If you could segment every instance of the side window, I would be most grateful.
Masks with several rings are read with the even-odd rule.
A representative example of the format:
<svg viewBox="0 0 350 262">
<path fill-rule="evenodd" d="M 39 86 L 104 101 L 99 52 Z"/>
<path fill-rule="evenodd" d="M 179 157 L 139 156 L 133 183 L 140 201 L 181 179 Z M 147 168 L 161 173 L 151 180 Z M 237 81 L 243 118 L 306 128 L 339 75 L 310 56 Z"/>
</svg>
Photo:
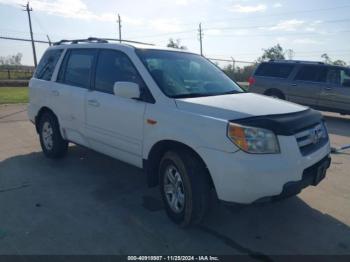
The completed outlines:
<svg viewBox="0 0 350 262">
<path fill-rule="evenodd" d="M 340 80 L 340 70 L 336 68 L 331 68 L 328 70 L 327 77 L 327 82 L 332 84 L 339 85 L 340 85 L 341 81 Z"/>
<path fill-rule="evenodd" d="M 63 51 L 63 49 L 58 49 L 54 50 L 47 50 L 41 59 L 39 64 L 35 72 L 34 76 L 35 78 L 50 81 L 55 68 L 58 61 Z"/>
<path fill-rule="evenodd" d="M 345 87 L 350 87 L 350 69 L 346 70 L 347 69 L 343 69 L 341 70 L 340 71 L 340 81 L 342 86 Z"/>
<path fill-rule="evenodd" d="M 273 63 L 262 63 L 258 68 L 256 71 L 255 75 L 258 76 L 274 77 L 283 78 L 288 78 L 294 68 L 294 65 L 293 64 Z"/>
<path fill-rule="evenodd" d="M 301 68 L 295 77 L 294 81 L 295 80 L 307 81 L 316 82 L 326 82 L 327 74 L 327 68 L 324 66 L 319 66 L 309 65 L 305 65 L 307 66 L 302 66 Z"/>
<path fill-rule="evenodd" d="M 95 90 L 108 93 L 113 93 L 113 89 L 114 83 L 119 81 L 132 82 L 139 84 L 140 88 L 143 88 L 145 85 L 129 58 L 123 53 L 118 51 L 112 50 L 101 50 L 98 57 L 96 69 L 95 80 Z"/>
<path fill-rule="evenodd" d="M 62 66 L 59 74 L 58 81 L 62 83 L 88 89 L 90 86 L 90 81 L 92 72 L 92 68 L 96 51 L 92 49 L 71 49 L 68 54 Z"/>
</svg>

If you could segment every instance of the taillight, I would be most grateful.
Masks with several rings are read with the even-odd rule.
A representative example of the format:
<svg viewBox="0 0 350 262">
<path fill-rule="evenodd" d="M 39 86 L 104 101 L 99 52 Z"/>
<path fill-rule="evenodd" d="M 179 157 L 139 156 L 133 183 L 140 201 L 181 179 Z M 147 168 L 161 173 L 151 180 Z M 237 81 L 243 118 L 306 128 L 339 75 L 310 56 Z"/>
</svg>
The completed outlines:
<svg viewBox="0 0 350 262">
<path fill-rule="evenodd" d="M 255 84 L 256 81 L 254 77 L 252 75 L 251 78 L 250 76 L 248 80 L 249 86 L 250 87 Z"/>
</svg>

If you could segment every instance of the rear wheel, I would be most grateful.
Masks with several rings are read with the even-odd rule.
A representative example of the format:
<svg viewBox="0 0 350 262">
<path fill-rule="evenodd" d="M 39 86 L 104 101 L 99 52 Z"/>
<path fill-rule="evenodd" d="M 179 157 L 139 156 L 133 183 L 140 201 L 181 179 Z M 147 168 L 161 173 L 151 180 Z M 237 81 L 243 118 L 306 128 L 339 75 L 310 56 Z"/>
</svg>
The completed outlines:
<svg viewBox="0 0 350 262">
<path fill-rule="evenodd" d="M 68 147 L 68 142 L 63 139 L 60 132 L 58 122 L 56 117 L 51 113 L 48 112 L 43 114 L 40 118 L 39 127 L 39 131 L 40 143 L 43 151 L 46 157 L 51 158 L 58 158 L 62 157 L 66 154 Z"/>
<path fill-rule="evenodd" d="M 206 168 L 200 161 L 189 152 L 185 150 L 181 150 L 179 151 L 168 151 L 163 157 L 160 163 L 159 171 L 160 179 L 160 187 L 161 193 L 167 214 L 172 221 L 183 227 L 187 226 L 191 224 L 199 224 L 205 215 L 209 205 L 211 189 Z"/>
</svg>

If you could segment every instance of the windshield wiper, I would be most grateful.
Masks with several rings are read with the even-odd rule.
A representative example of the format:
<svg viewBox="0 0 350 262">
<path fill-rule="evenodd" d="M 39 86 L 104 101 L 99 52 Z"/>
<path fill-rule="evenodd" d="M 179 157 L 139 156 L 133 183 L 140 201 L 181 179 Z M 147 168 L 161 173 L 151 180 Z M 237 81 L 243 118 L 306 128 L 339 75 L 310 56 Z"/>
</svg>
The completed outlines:
<svg viewBox="0 0 350 262">
<path fill-rule="evenodd" d="M 218 95 L 234 94 L 242 93 L 242 92 L 234 90 L 230 90 L 232 91 L 222 92 L 224 93 L 218 93 Z"/>
<path fill-rule="evenodd" d="M 235 90 L 231 90 L 231 91 L 224 92 L 212 93 L 194 93 L 180 94 L 172 96 L 170 97 L 175 98 L 193 98 L 198 97 L 215 96 L 224 95 L 233 94 L 242 93 L 240 92 Z"/>
<path fill-rule="evenodd" d="M 187 93 L 185 94 L 181 94 L 170 96 L 173 98 L 190 98 L 199 97 L 208 96 L 211 94 L 205 93 Z"/>
</svg>

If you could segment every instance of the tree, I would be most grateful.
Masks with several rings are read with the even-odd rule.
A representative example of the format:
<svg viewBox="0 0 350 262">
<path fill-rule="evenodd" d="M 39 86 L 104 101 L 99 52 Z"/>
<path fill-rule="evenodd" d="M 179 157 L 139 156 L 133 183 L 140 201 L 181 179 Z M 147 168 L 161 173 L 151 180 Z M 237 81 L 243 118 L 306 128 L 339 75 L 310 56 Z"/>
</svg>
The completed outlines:
<svg viewBox="0 0 350 262">
<path fill-rule="evenodd" d="M 14 64 L 16 65 L 20 65 L 21 63 L 22 55 L 23 57 L 22 53 L 17 53 L 16 55 L 12 56 Z"/>
<path fill-rule="evenodd" d="M 5 56 L 1 56 L 0 59 L 0 65 L 21 65 L 22 53 L 18 53 L 14 55 Z"/>
<path fill-rule="evenodd" d="M 295 52 L 291 49 L 287 49 L 284 53 L 284 55 L 288 57 L 289 60 L 293 60 L 294 56 L 295 56 Z"/>
<path fill-rule="evenodd" d="M 227 66 L 223 67 L 223 69 L 222 69 L 226 75 L 232 79 L 233 80 L 235 80 L 235 69 L 232 64 L 228 64 Z"/>
<path fill-rule="evenodd" d="M 347 66 L 347 63 L 344 61 L 339 59 L 334 61 L 331 59 L 327 53 L 322 54 L 321 56 L 324 60 L 325 63 L 334 65 L 343 66 Z"/>
<path fill-rule="evenodd" d="M 227 76 L 231 78 L 233 80 L 240 82 L 246 82 L 253 73 L 256 67 L 256 64 L 254 64 L 242 67 L 238 67 L 234 68 L 232 64 L 229 64 L 223 68 L 223 70 Z"/>
<path fill-rule="evenodd" d="M 181 45 L 181 43 L 180 39 L 173 40 L 175 39 L 171 38 L 170 38 L 168 43 L 167 46 L 167 47 L 181 49 L 185 50 L 188 48 L 185 46 Z"/>
<path fill-rule="evenodd" d="M 337 59 L 339 60 L 334 61 L 333 64 L 334 65 L 343 66 L 347 66 L 347 63 L 345 61 L 341 60 Z"/>
<path fill-rule="evenodd" d="M 325 63 L 330 64 L 333 62 L 331 60 L 327 53 L 325 53 L 321 55 L 321 58 L 323 58 Z"/>
<path fill-rule="evenodd" d="M 280 44 L 278 44 L 274 46 L 267 49 L 263 49 L 264 52 L 262 56 L 259 58 L 258 59 L 259 62 L 263 61 L 272 60 L 285 60 L 285 56 L 284 53 L 285 53 L 283 49 Z"/>
</svg>

